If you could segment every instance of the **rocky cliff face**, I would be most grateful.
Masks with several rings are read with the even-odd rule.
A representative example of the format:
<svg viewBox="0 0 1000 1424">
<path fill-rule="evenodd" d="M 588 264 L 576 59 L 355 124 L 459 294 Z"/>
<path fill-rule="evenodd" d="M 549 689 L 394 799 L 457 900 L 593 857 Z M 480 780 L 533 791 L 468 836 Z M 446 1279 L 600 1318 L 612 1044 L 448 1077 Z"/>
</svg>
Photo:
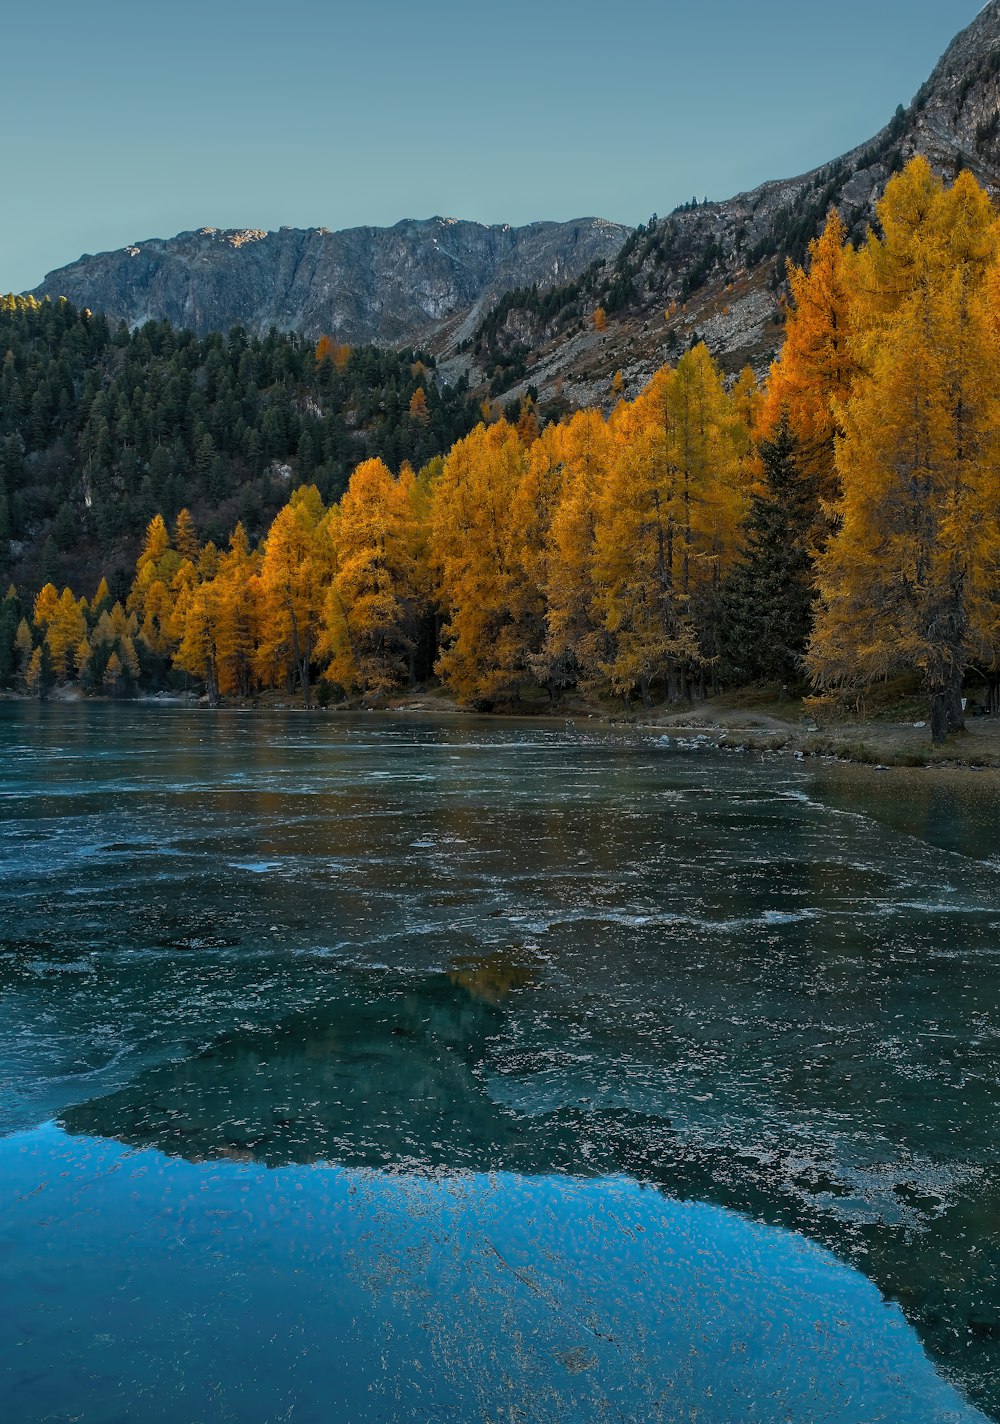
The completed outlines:
<svg viewBox="0 0 1000 1424">
<path fill-rule="evenodd" d="M 726 201 L 683 208 L 629 238 L 580 302 L 571 302 L 555 317 L 543 322 L 529 308 L 509 310 L 501 327 L 485 338 L 482 328 L 473 341 L 479 369 L 502 378 L 506 360 L 518 377 L 505 385 L 505 395 L 517 394 L 532 384 L 546 397 L 558 390 L 569 402 L 609 402 L 611 375 L 620 368 L 630 395 L 642 386 L 654 370 L 701 337 L 730 371 L 749 363 L 764 372 L 780 344 L 781 326 L 777 300 L 788 257 L 800 262 L 831 206 L 837 207 L 855 237 L 862 236 L 889 177 L 918 152 L 949 180 L 966 167 L 994 194 L 1000 193 L 1000 0 L 990 0 L 970 26 L 958 36 L 907 109 L 902 108 L 870 142 L 802 176 L 768 183 Z M 585 317 L 598 304 L 608 309 L 608 328 L 599 333 Z M 512 363 L 511 353 L 531 349 L 526 362 Z"/>
<path fill-rule="evenodd" d="M 34 295 L 65 298 L 136 326 L 153 317 L 204 333 L 240 325 L 260 334 L 273 327 L 316 337 L 324 333 L 352 343 L 391 344 L 425 340 L 432 333 L 475 315 L 507 289 L 524 283 L 548 285 L 573 277 L 597 258 L 614 258 L 629 230 L 594 217 L 567 223 L 536 223 L 519 229 L 436 218 L 426 221 L 403 221 L 388 229 L 365 227 L 334 233 L 321 228 L 228 231 L 206 228 L 167 240 L 154 239 L 81 260 L 47 275 Z"/>
</svg>

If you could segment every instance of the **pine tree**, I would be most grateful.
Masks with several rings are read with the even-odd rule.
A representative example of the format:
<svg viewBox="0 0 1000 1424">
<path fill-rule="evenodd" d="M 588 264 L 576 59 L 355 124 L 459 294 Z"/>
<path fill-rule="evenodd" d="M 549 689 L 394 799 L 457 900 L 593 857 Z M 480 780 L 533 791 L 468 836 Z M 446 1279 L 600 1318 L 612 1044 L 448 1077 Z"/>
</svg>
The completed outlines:
<svg viewBox="0 0 1000 1424">
<path fill-rule="evenodd" d="M 721 586 L 720 650 L 724 680 L 742 683 L 758 680 L 793 682 L 801 676 L 803 658 L 812 623 L 813 593 L 813 562 L 807 546 L 814 513 L 813 494 L 796 465 L 797 446 L 786 415 L 782 418 L 772 439 L 761 441 L 762 488 L 752 493 L 749 513 L 742 529 L 743 551 Z"/>
</svg>

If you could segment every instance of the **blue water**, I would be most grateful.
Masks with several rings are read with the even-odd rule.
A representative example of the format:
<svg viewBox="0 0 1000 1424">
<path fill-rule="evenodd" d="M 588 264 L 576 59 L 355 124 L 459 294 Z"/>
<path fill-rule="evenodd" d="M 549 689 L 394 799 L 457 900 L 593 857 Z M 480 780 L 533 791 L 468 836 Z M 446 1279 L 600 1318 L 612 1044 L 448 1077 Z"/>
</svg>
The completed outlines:
<svg viewBox="0 0 1000 1424">
<path fill-rule="evenodd" d="M 0 1420 L 6 1421 L 397 1420 L 967 1421 L 998 1416 L 997 969 L 1000 911 L 995 783 L 929 772 L 874 773 L 668 750 L 646 738 L 526 724 L 3 705 L 0 721 Z"/>
</svg>

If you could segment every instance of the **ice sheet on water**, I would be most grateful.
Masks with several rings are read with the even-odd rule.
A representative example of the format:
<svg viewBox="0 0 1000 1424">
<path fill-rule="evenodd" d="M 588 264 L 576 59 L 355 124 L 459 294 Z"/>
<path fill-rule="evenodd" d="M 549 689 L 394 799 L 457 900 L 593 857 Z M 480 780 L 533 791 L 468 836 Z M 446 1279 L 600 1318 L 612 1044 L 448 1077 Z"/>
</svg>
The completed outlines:
<svg viewBox="0 0 1000 1424">
<path fill-rule="evenodd" d="M 997 886 L 971 856 L 995 849 L 995 823 L 985 790 L 956 839 L 954 806 L 918 791 L 842 788 L 842 771 L 664 755 L 629 734 L 588 742 L 484 725 L 482 733 L 366 722 L 347 752 L 345 724 L 242 719 L 238 736 L 193 717 L 159 736 L 154 712 L 94 760 L 65 736 L 32 762 L 33 787 L 7 816 L 0 914 L 12 947 L 0 951 L 0 1116 L 25 1123 L 124 1094 L 135 1116 L 114 1123 L 123 1136 L 157 1128 L 163 1150 L 213 1150 L 269 1160 L 319 1141 L 327 1153 L 383 1152 L 396 1163 L 473 1161 L 474 1150 L 503 1155 L 523 1136 L 536 1164 L 569 1166 L 586 1145 L 588 1171 L 625 1170 L 668 1191 L 735 1203 L 763 1220 L 786 1220 L 860 1262 L 901 1298 L 933 1350 L 980 1383 L 999 1363 L 984 1304 L 997 1296 L 997 1264 L 982 1223 L 994 1220 L 998 1054 Z M 170 826 L 171 856 L 164 850 L 75 857 L 75 845 L 158 846 Z M 414 1125 L 416 1095 L 441 1110 L 425 1134 Z M 330 1136 L 317 1104 L 348 1104 Z M 355 990 L 368 1008 L 324 1021 Z M 415 773 L 405 795 L 377 772 Z M 190 1086 L 174 1105 L 169 1084 Z M 156 1103 L 181 1111 L 158 1120 Z"/>
</svg>

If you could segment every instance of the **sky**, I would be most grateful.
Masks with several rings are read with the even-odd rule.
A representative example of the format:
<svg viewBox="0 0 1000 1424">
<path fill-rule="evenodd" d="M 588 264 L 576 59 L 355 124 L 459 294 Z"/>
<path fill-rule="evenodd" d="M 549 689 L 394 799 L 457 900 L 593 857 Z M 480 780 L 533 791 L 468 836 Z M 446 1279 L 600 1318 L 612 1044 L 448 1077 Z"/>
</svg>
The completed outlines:
<svg viewBox="0 0 1000 1424">
<path fill-rule="evenodd" d="M 177 0 L 157 5 L 85 0 L 6 0 L 0 8 L 0 155 L 6 196 L 0 208 L 0 291 L 27 289 L 81 255 L 199 227 L 355 226 L 442 215 L 509 224 L 597 215 L 634 225 L 693 196 L 723 198 L 763 181 L 807 170 L 869 138 L 914 94 L 954 35 L 975 17 L 982 0 L 636 0 L 613 5 L 604 0 L 355 0 L 241 0 Z"/>
</svg>

